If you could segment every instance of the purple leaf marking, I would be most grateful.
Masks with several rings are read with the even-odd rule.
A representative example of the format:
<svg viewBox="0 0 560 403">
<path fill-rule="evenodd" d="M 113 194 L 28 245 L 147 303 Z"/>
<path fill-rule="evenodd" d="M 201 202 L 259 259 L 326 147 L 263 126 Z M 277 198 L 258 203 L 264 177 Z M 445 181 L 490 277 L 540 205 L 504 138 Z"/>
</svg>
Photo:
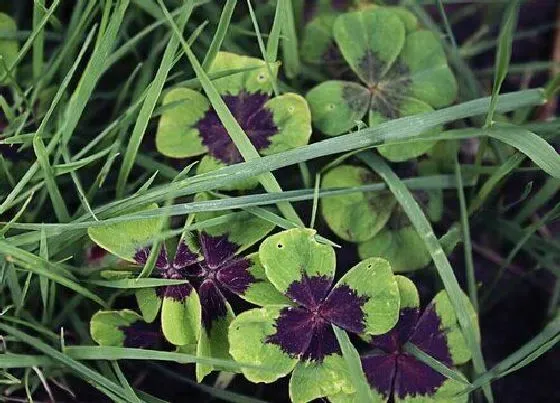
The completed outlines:
<svg viewBox="0 0 560 403">
<path fill-rule="evenodd" d="M 401 310 L 398 323 L 391 331 L 386 334 L 374 337 L 370 343 L 376 350 L 372 353 L 362 357 L 362 366 L 370 385 L 385 396 L 395 395 L 402 399 L 408 396 L 432 396 L 445 381 L 445 377 L 441 374 L 403 350 L 404 345 L 409 341 L 422 350 L 447 366 L 452 366 L 452 361 L 445 334 L 441 329 L 441 320 L 436 314 L 434 305 L 430 304 L 419 318 L 418 308 L 405 308 Z"/>
<path fill-rule="evenodd" d="M 237 96 L 227 95 L 223 97 L 226 104 L 241 127 L 245 131 L 251 142 L 259 151 L 270 145 L 270 137 L 278 133 L 278 129 L 274 123 L 272 112 L 263 106 L 269 99 L 269 95 L 258 93 L 249 93 L 242 90 Z M 212 107 L 198 123 L 198 128 L 204 145 L 208 148 L 208 152 L 211 156 L 228 165 L 241 162 L 242 158 L 240 154 L 220 120 L 215 110 Z"/>
<path fill-rule="evenodd" d="M 281 349 L 289 355 L 320 362 L 328 355 L 340 352 L 339 347 L 332 329 L 332 323 L 340 326 L 351 332 L 359 333 L 364 329 L 362 307 L 367 299 L 358 297 L 354 291 L 346 285 L 338 286 L 325 298 L 333 279 L 324 276 L 308 277 L 304 276 L 301 280 L 290 285 L 286 293 L 292 300 L 300 305 L 299 307 L 289 307 L 282 310 L 276 322 L 276 333 L 267 338 L 267 342 L 279 345 Z"/>
<path fill-rule="evenodd" d="M 135 348 L 150 348 L 159 345 L 163 340 L 163 336 L 158 326 L 141 321 L 137 321 L 128 326 L 121 326 L 119 329 L 125 334 L 124 347 Z"/>
<path fill-rule="evenodd" d="M 216 284 L 212 280 L 208 279 L 203 281 L 198 290 L 202 309 L 202 322 L 207 333 L 209 333 L 215 320 L 226 317 L 227 313 L 226 299 L 225 298 Z"/>
</svg>

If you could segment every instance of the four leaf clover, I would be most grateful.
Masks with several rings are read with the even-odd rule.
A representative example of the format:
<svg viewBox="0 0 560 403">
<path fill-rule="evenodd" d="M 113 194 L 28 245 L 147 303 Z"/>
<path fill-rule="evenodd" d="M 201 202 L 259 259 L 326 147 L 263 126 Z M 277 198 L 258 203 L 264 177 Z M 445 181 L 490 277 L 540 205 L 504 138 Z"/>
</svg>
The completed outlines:
<svg viewBox="0 0 560 403">
<path fill-rule="evenodd" d="M 311 120 L 310 111 L 305 98 L 293 93 L 287 93 L 276 97 L 272 96 L 272 84 L 278 69 L 277 65 L 267 66 L 263 60 L 226 52 L 219 52 L 209 71 L 212 76 L 223 77 L 212 80 L 214 85 L 237 121 L 259 153 L 265 155 L 278 153 L 307 144 L 311 134 Z M 198 173 L 212 171 L 223 166 L 243 162 L 242 157 L 207 98 L 199 92 L 188 88 L 175 88 L 168 92 L 162 101 L 164 109 L 159 124 L 156 136 L 156 147 L 159 152 L 169 157 L 180 158 L 203 156 L 197 168 Z M 253 188 L 257 183 L 256 179 L 238 187 Z"/>
<path fill-rule="evenodd" d="M 246 377 L 253 382 L 271 382 L 293 371 L 290 381 L 290 395 L 293 401 L 302 402 L 342 392 L 349 393 L 354 390 L 331 325 L 336 325 L 351 333 L 376 335 L 385 333 L 394 326 L 398 318 L 399 296 L 397 284 L 388 262 L 384 259 L 374 258 L 363 261 L 349 271 L 333 286 L 335 271 L 335 253 L 331 246 L 318 243 L 314 238 L 315 231 L 297 228 L 281 232 L 266 239 L 259 248 L 259 259 L 262 264 L 267 279 L 286 300 L 284 304 L 266 304 L 261 308 L 252 309 L 239 315 L 230 326 L 230 353 L 239 362 L 264 366 L 271 370 L 241 369 Z"/>
<path fill-rule="evenodd" d="M 224 359 L 229 358 L 228 350 L 227 329 L 234 315 L 227 299 L 227 295 L 244 293 L 254 277 L 247 271 L 252 263 L 250 258 L 238 256 L 240 252 L 246 249 L 262 238 L 275 226 L 246 212 L 229 213 L 225 223 L 206 228 L 194 234 L 186 231 L 180 239 L 173 260 L 169 259 L 165 246 L 161 250 L 157 258 L 152 276 L 172 280 L 186 280 L 181 284 L 139 289 L 135 294 L 145 322 L 152 323 L 161 309 L 161 327 L 166 340 L 178 346 L 196 344 L 198 355 Z M 159 219 L 131 221 L 88 229 L 89 237 L 100 246 L 123 259 L 141 266 L 145 265 L 149 257 L 153 240 L 158 233 Z M 213 369 L 211 365 L 197 363 L 197 378 L 201 379 Z M 219 213 L 209 213 L 198 215 L 197 220 L 201 222 Z"/>
<path fill-rule="evenodd" d="M 396 326 L 386 334 L 369 338 L 369 351 L 361 356 L 362 367 L 374 394 L 374 403 L 388 402 L 391 398 L 394 403 L 416 401 L 420 402 L 439 401 L 468 402 L 468 395 L 456 396 L 466 385 L 455 379 L 447 378 L 407 351 L 405 345 L 411 344 L 446 366 L 452 369 L 471 360 L 470 351 L 462 334 L 452 305 L 445 291 L 438 293 L 424 311 L 420 314 L 418 292 L 414 284 L 407 277 L 397 276 L 401 301 L 399 320 Z M 354 402 L 352 396 L 340 394 L 329 398 L 333 403 Z M 476 314 L 469 303 L 470 312 L 476 324 Z M 468 299 L 464 294 L 463 298 Z"/>
<path fill-rule="evenodd" d="M 346 62 L 359 79 L 360 83 L 349 81 L 326 81 L 311 90 L 306 97 L 311 108 L 314 125 L 326 135 L 333 136 L 347 132 L 366 116 L 369 125 L 374 126 L 387 120 L 431 111 L 449 104 L 455 99 L 457 88 L 456 81 L 448 65 L 442 45 L 434 34 L 425 30 L 415 30 L 407 32 L 407 19 L 394 8 L 376 7 L 365 10 L 345 13 L 337 17 L 333 26 L 334 39 Z M 405 147 L 385 145 L 379 147 L 380 154 L 393 161 L 402 161 L 419 156 L 434 146 L 435 142 L 418 142 Z M 424 134 L 429 135 L 440 129 L 436 128 Z"/>
</svg>

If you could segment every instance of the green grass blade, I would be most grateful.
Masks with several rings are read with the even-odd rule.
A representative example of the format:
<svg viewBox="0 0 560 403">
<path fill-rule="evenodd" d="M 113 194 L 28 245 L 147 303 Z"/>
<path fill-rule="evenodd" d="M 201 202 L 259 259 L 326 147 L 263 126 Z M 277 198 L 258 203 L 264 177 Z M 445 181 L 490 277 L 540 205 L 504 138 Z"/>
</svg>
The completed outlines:
<svg viewBox="0 0 560 403">
<path fill-rule="evenodd" d="M 492 99 L 485 123 L 485 127 L 490 127 L 493 123 L 493 119 L 498 95 L 500 92 L 501 86 L 507 75 L 510 61 L 513 35 L 517 21 L 517 16 L 519 11 L 520 1 L 518 0 L 513 0 L 508 6 L 505 13 L 499 37 L 498 47 L 496 57 L 496 62 L 494 80 L 492 94 Z"/>
<path fill-rule="evenodd" d="M 109 390 L 112 394 L 123 397 L 126 396 L 126 392 L 118 385 L 104 377 L 97 372 L 71 358 L 68 354 L 62 353 L 56 350 L 36 337 L 31 336 L 13 327 L 0 322 L 0 329 L 6 333 L 18 339 L 24 343 L 29 345 L 48 356 L 55 361 L 67 367 L 102 391 Z"/>
<path fill-rule="evenodd" d="M 490 370 L 482 375 L 473 382 L 471 387 L 466 389 L 464 393 L 477 389 L 493 381 L 501 378 L 513 372 L 526 366 L 551 349 L 560 342 L 560 316 L 557 316 L 554 320 L 547 325 L 543 330 L 529 342 L 515 352 L 510 355 Z"/>
<path fill-rule="evenodd" d="M 49 193 L 54 211 L 58 220 L 61 222 L 67 222 L 71 219 L 70 214 L 61 194 L 56 182 L 52 168 L 49 161 L 48 153 L 40 136 L 35 136 L 33 143 L 33 148 L 39 164 L 43 172 L 47 189 Z"/>
<path fill-rule="evenodd" d="M 560 190 L 560 180 L 556 178 L 548 178 L 544 185 L 542 187 L 531 199 L 524 204 L 515 217 L 514 221 L 519 224 L 523 223 L 553 198 L 556 193 Z"/>
<path fill-rule="evenodd" d="M 452 379 L 466 385 L 471 386 L 471 384 L 461 372 L 453 370 L 448 367 L 420 349 L 412 343 L 406 343 L 404 346 L 404 350 L 412 355 L 436 371 L 443 375 L 448 379 Z"/>
<path fill-rule="evenodd" d="M 464 250 L 464 259 L 465 263 L 468 292 L 469 297 L 474 308 L 477 313 L 479 312 L 478 293 L 473 259 L 469 217 L 467 209 L 464 191 L 461 167 L 457 159 L 455 162 L 455 173 L 457 184 L 457 192 L 459 200 L 460 209 L 461 227 L 463 236 Z"/>
<path fill-rule="evenodd" d="M 282 0 L 284 7 L 283 6 L 284 13 L 282 35 L 283 33 L 282 46 L 284 66 L 285 73 L 288 78 L 293 78 L 297 76 L 301 68 L 300 64 L 298 39 L 294 15 L 294 8 L 291 0 Z"/>
<path fill-rule="evenodd" d="M 164 286 L 175 285 L 187 284 L 189 280 L 179 280 L 156 278 L 140 278 L 136 279 L 130 279 L 108 280 L 90 280 L 86 283 L 103 287 L 121 289 L 128 289 L 147 288 Z"/>
<path fill-rule="evenodd" d="M 362 369 L 360 358 L 359 354 L 352 344 L 346 332 L 334 325 L 333 324 L 333 329 L 341 349 L 342 353 L 347 365 L 350 376 L 354 384 L 356 391 L 355 402 L 372 402 L 374 401 L 370 386 Z"/>
<path fill-rule="evenodd" d="M 237 4 L 237 0 L 227 0 L 223 8 L 218 25 L 210 46 L 208 50 L 205 55 L 204 59 L 202 63 L 202 69 L 207 72 L 214 60 L 221 47 L 229 27 L 233 13 Z"/>
<path fill-rule="evenodd" d="M 139 149 L 150 119 L 163 89 L 168 75 L 174 63 L 175 55 L 179 46 L 179 40 L 174 35 L 170 40 L 165 49 L 161 62 L 154 79 L 149 87 L 131 135 L 118 176 L 116 188 L 117 198 L 122 198 L 124 195 L 126 183 L 135 161 Z M 185 8 L 180 17 L 179 24 L 181 32 L 189 19 L 193 9 L 193 4 L 191 0 L 189 7 Z"/>
<path fill-rule="evenodd" d="M 64 349 L 66 354 L 76 360 L 137 360 L 160 361 L 168 361 L 186 364 L 199 362 L 218 366 L 231 371 L 239 371 L 240 368 L 257 368 L 264 371 L 271 370 L 264 366 L 258 366 L 239 363 L 232 360 L 228 360 L 216 359 L 183 353 L 154 350 L 129 348 L 105 346 L 69 346 Z"/>
</svg>

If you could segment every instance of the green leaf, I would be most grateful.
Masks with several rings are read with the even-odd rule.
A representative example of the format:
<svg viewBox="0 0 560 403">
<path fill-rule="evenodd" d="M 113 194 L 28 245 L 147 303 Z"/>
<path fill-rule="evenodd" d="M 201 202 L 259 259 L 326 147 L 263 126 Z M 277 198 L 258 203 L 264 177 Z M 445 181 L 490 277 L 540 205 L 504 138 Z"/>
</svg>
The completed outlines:
<svg viewBox="0 0 560 403">
<path fill-rule="evenodd" d="M 447 61 L 445 53 L 440 41 L 433 32 L 420 30 L 412 33 L 407 36 L 405 45 L 401 53 L 400 58 L 402 63 L 407 69 L 408 80 L 410 80 L 410 90 L 413 97 L 435 108 L 446 106 L 455 100 L 457 93 L 457 85 L 453 74 L 447 65 Z"/>
<path fill-rule="evenodd" d="M 321 211 L 323 218 L 334 233 L 342 239 L 353 242 L 360 242 L 368 240 L 375 236 L 386 224 L 396 203 L 394 197 L 388 192 L 376 192 L 374 193 L 356 193 L 337 196 L 324 197 L 321 203 Z M 362 167 L 346 165 L 339 165 L 324 175 L 321 188 L 325 189 L 362 186 L 368 183 L 376 182 L 376 177 L 367 169 Z"/>
<path fill-rule="evenodd" d="M 292 302 L 277 290 L 267 277 L 265 270 L 260 261 L 258 253 L 254 253 L 248 256 L 251 264 L 247 272 L 254 278 L 254 282 L 252 282 L 244 293 L 239 295 L 240 297 L 253 304 L 261 306 L 274 305 L 288 305 Z"/>
<path fill-rule="evenodd" d="M 324 57 L 330 46 L 334 45 L 333 25 L 336 19 L 336 15 L 323 15 L 315 18 L 304 26 L 303 37 L 301 44 L 301 56 L 303 60 L 309 63 L 314 63 L 318 65 L 325 62 Z"/>
<path fill-rule="evenodd" d="M 197 122 L 201 119 L 210 108 L 210 104 L 207 98 L 197 91 L 185 88 L 177 88 L 168 92 L 163 99 L 162 105 L 166 107 L 160 118 L 156 134 L 156 147 L 159 152 L 166 156 L 176 158 L 184 158 L 196 156 L 206 153 L 207 149 L 202 143 L 199 130 L 196 126 Z"/>
<path fill-rule="evenodd" d="M 355 389 L 346 363 L 343 357 L 338 354 L 329 354 L 321 362 L 315 361 L 308 361 L 298 362 L 294 369 L 289 385 L 289 393 L 292 401 L 296 403 L 308 402 L 317 399 L 339 393 L 352 393 Z"/>
<path fill-rule="evenodd" d="M 324 134 L 330 136 L 338 135 L 348 131 L 357 125 L 365 116 L 370 106 L 371 94 L 366 88 L 358 84 L 347 81 L 326 81 L 315 87 L 307 93 L 306 97 L 310 107 L 314 126 L 318 128 Z"/>
<path fill-rule="evenodd" d="M 284 295 L 292 283 L 299 281 L 304 277 L 314 277 L 321 276 L 332 279 L 335 272 L 335 253 L 331 246 L 318 243 L 314 238 L 316 231 L 309 229 L 295 228 L 278 233 L 266 239 L 259 248 L 259 254 L 260 260 L 264 267 L 269 281 Z"/>
<path fill-rule="evenodd" d="M 425 246 L 423 239 L 418 234 L 414 227 L 410 225 L 397 229 L 385 228 L 374 237 L 366 241 L 359 244 L 358 249 L 359 256 L 363 259 L 371 257 L 381 257 L 388 260 L 395 272 L 407 272 L 416 270 L 426 267 L 431 261 L 431 257 Z"/>
<path fill-rule="evenodd" d="M 398 57 L 405 43 L 405 27 L 398 15 L 386 8 L 378 7 L 370 10 L 347 13 L 338 17 L 334 25 L 334 37 L 345 59 L 353 70 L 363 82 L 369 85 L 375 85 L 382 80 Z"/>
<path fill-rule="evenodd" d="M 431 150 L 435 145 L 437 141 L 425 141 L 401 145 L 390 145 L 391 141 L 387 141 L 385 145 L 378 146 L 378 150 L 381 155 L 393 162 L 403 162 L 410 159 L 415 158 Z M 430 112 L 434 109 L 426 103 L 420 100 L 413 98 L 407 97 L 402 99 L 399 108 L 399 112 L 400 116 L 410 116 Z M 441 127 L 435 127 L 422 133 L 420 137 L 427 137 L 436 135 L 441 131 Z M 387 120 L 384 116 L 377 114 L 377 119 L 376 124 Z"/>
<path fill-rule="evenodd" d="M 130 221 L 97 227 L 92 227 L 88 229 L 88 234 L 91 239 L 100 246 L 115 255 L 130 262 L 135 262 L 134 257 L 138 250 L 147 246 L 151 246 L 154 237 L 159 233 L 160 227 L 160 218 Z M 157 204 L 152 204 L 147 207 L 136 210 L 137 211 L 144 211 L 157 209 Z"/>
<path fill-rule="evenodd" d="M 187 292 L 187 286 L 167 286 L 165 292 L 162 304 L 161 312 L 162 330 L 166 339 L 171 343 L 177 345 L 195 344 L 200 337 L 201 321 L 201 306 L 199 296 L 189 284 Z"/>
<path fill-rule="evenodd" d="M 213 321 L 209 333 L 204 326 L 201 327 L 200 336 L 197 346 L 196 353 L 197 357 L 204 357 L 227 360 L 231 360 L 231 356 L 229 352 L 229 348 L 228 329 L 235 316 L 228 302 L 224 300 L 226 305 L 226 315 L 219 318 Z M 196 378 L 199 383 L 211 372 L 215 369 L 227 370 L 227 368 L 214 367 L 214 365 L 203 363 L 196 363 Z"/>
<path fill-rule="evenodd" d="M 435 311 L 441 322 L 440 327 L 446 337 L 447 344 L 451 354 L 451 358 L 454 365 L 459 365 L 469 361 L 472 357 L 471 352 L 461 331 L 457 316 L 446 291 L 441 291 L 436 295 L 432 301 Z M 460 295 L 464 302 L 470 319 L 475 326 L 474 332 L 479 340 L 480 339 L 477 315 L 468 298 L 463 292 Z"/>
<path fill-rule="evenodd" d="M 258 59 L 251 57 L 223 51 L 217 54 L 208 72 L 210 74 L 218 74 L 225 71 L 240 69 L 255 68 L 255 69 L 234 74 L 231 74 L 226 77 L 215 79 L 212 82 L 218 92 L 222 95 L 236 95 L 243 90 L 252 93 L 261 92 L 269 94 L 272 93 L 273 86 L 272 84 L 278 71 L 278 64 L 273 64 L 270 66 L 274 77 L 270 76 L 264 60 Z"/>
<path fill-rule="evenodd" d="M 147 323 L 152 323 L 155 319 L 161 307 L 163 299 L 162 297 L 158 295 L 155 288 L 143 288 L 136 290 L 135 295 L 138 306 L 141 312 L 144 319 Z"/>
<path fill-rule="evenodd" d="M 365 298 L 366 300 L 361 309 L 364 315 L 364 328 L 363 333 L 374 335 L 384 334 L 394 327 L 398 320 L 400 300 L 397 282 L 388 261 L 380 258 L 370 258 L 362 261 L 347 272 L 339 281 L 333 289 L 333 293 L 342 286 L 347 286 L 356 293 L 359 298 Z"/>
<path fill-rule="evenodd" d="M 334 332 L 339 344 L 348 369 L 347 370 L 353 383 L 355 391 L 355 400 L 366 402 L 374 402 L 374 397 L 371 388 L 363 371 L 359 354 L 351 342 L 347 334 L 341 329 L 333 325 Z M 340 391 L 330 396 L 341 396 L 345 395 L 345 391 Z"/>
<path fill-rule="evenodd" d="M 230 353 L 237 362 L 260 366 L 266 366 L 271 371 L 264 371 L 251 368 L 242 368 L 245 377 L 252 382 L 264 382 L 269 383 L 285 376 L 293 370 L 299 359 L 290 356 L 282 351 L 279 345 L 267 342 L 267 338 L 276 333 L 275 323 L 285 305 L 271 305 L 262 308 L 254 309 L 244 312 L 237 316 L 231 324 L 229 330 Z"/>
<path fill-rule="evenodd" d="M 18 55 L 18 43 L 15 39 L 0 39 L 0 55 L 3 61 L 0 65 L 0 77 L 4 77 L 4 79 L 0 80 L 0 84 L 5 84 L 10 82 L 10 78 L 5 75 L 6 69 L 4 66 L 10 67 L 15 61 Z M 11 33 L 15 34 L 17 31 L 17 27 L 15 21 L 8 15 L 4 13 L 0 13 L 0 32 L 6 35 Z M 15 70 L 10 73 L 15 76 Z"/>
<path fill-rule="evenodd" d="M 120 311 L 100 311 L 93 315 L 90 322 L 90 333 L 93 340 L 100 345 L 111 346 L 124 346 L 125 335 L 121 328 L 123 327 L 127 327 L 142 319 L 142 317 L 133 311 L 129 310 L 122 310 Z"/>
<path fill-rule="evenodd" d="M 278 133 L 270 137 L 271 144 L 260 151 L 262 155 L 270 155 L 279 153 L 308 144 L 312 132 L 311 123 L 311 113 L 305 99 L 294 93 L 286 93 L 286 94 L 273 98 L 266 102 L 265 108 L 272 112 L 274 124 L 278 129 Z"/>
</svg>

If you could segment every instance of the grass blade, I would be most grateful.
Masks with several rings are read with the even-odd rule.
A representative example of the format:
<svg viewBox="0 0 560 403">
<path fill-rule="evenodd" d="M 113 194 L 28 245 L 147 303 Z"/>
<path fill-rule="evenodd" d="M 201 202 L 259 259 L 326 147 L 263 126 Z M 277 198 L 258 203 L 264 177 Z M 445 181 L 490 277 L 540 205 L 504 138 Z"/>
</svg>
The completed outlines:
<svg viewBox="0 0 560 403">
<path fill-rule="evenodd" d="M 117 198 L 123 198 L 127 180 L 132 168 L 149 121 L 151 117 L 164 86 L 168 75 L 174 64 L 175 55 L 179 46 L 179 40 L 174 35 L 170 40 L 165 49 L 161 62 L 154 79 L 148 89 L 130 138 L 119 173 L 117 181 L 116 190 Z M 189 5 L 180 16 L 179 22 L 180 30 L 182 31 L 190 17 L 193 9 L 193 2 L 190 0 Z"/>
<path fill-rule="evenodd" d="M 341 349 L 344 358 L 348 367 L 348 371 L 356 389 L 355 402 L 372 402 L 374 401 L 370 386 L 362 369 L 360 358 L 359 354 L 352 344 L 346 332 L 334 325 L 333 324 L 333 329 Z"/>
</svg>

